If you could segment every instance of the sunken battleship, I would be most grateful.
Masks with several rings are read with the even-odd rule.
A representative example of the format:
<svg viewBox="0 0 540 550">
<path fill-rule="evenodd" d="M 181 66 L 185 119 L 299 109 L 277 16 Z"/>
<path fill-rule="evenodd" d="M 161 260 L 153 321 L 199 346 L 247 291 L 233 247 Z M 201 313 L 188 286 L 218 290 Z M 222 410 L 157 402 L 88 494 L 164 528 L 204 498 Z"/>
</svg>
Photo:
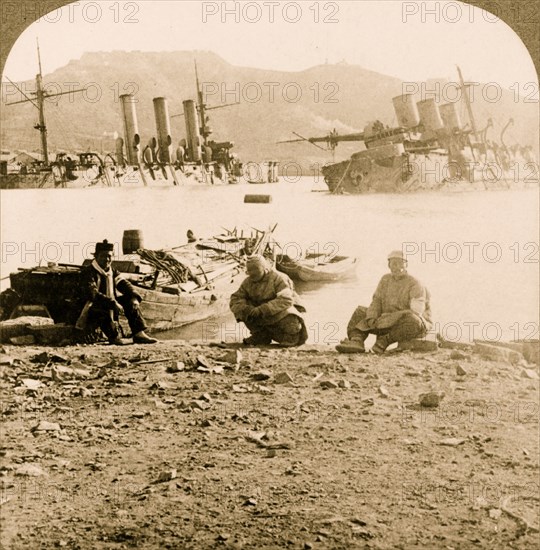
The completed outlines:
<svg viewBox="0 0 540 550">
<path fill-rule="evenodd" d="M 36 77 L 36 90 L 30 97 L 11 81 L 25 99 L 11 103 L 6 106 L 30 102 L 37 108 L 39 118 L 34 128 L 40 131 L 41 160 L 29 168 L 25 166 L 15 172 L 10 172 L 5 162 L 0 168 L 0 189 L 38 188 L 124 187 L 237 184 L 244 181 L 248 183 L 268 183 L 278 181 L 278 162 L 272 161 L 243 163 L 233 151 L 234 141 L 213 141 L 208 111 L 239 104 L 235 103 L 209 106 L 205 103 L 195 61 L 196 99 L 183 100 L 183 112 L 170 117 L 167 97 L 157 97 L 153 99 L 156 134 L 144 144 L 139 131 L 136 107 L 138 100 L 131 94 L 120 95 L 120 102 L 123 136 L 119 137 L 116 131 L 115 150 L 106 154 L 90 151 L 74 154 L 60 153 L 51 161 L 47 143 L 47 128 L 45 118 L 45 100 L 61 95 L 85 91 L 77 90 L 53 94 L 45 91 L 38 46 L 39 72 Z M 185 117 L 185 137 L 173 146 L 170 120 L 174 117 Z"/>
<path fill-rule="evenodd" d="M 295 133 L 298 139 L 283 141 L 278 143 L 308 142 L 320 148 L 320 142 L 335 155 L 335 149 L 340 142 L 362 142 L 365 148 L 344 161 L 329 163 L 322 167 L 322 174 L 330 192 L 336 194 L 403 193 L 427 190 L 477 190 L 516 188 L 538 186 L 539 179 L 538 166 L 531 146 L 506 145 L 504 135 L 513 122 L 510 118 L 500 133 L 499 141 L 487 139 L 488 131 L 494 126 L 491 118 L 481 130 L 477 127 L 467 87 L 458 66 L 460 86 L 469 121 L 463 125 L 456 103 L 452 102 L 439 105 L 434 98 L 428 98 L 415 102 L 413 94 L 403 94 L 392 99 L 397 122 L 397 127 L 390 127 L 377 120 L 366 125 L 362 132 L 340 135 L 335 130 L 326 136 L 306 138 Z"/>
</svg>

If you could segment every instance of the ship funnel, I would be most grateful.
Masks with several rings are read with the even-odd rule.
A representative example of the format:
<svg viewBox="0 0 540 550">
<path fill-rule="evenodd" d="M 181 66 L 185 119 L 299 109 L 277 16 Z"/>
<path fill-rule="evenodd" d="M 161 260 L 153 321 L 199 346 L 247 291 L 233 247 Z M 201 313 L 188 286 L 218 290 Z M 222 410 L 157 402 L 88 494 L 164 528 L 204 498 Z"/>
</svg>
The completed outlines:
<svg viewBox="0 0 540 550">
<path fill-rule="evenodd" d="M 140 138 L 137 119 L 136 108 L 136 98 L 131 94 L 125 94 L 120 96 L 124 131 L 127 161 L 129 165 L 137 165 L 140 161 L 140 153 L 139 148 Z"/>
<path fill-rule="evenodd" d="M 124 140 L 122 137 L 118 137 L 115 141 L 115 145 L 116 159 L 117 164 L 123 167 L 127 166 L 126 165 L 126 160 L 124 156 Z"/>
<path fill-rule="evenodd" d="M 412 94 L 403 94 L 392 99 L 392 100 L 397 118 L 398 126 L 408 128 L 412 128 L 418 125 L 420 120 L 416 104 L 414 103 Z"/>
<path fill-rule="evenodd" d="M 158 159 L 160 163 L 171 164 L 171 146 L 172 142 L 167 99 L 163 97 L 158 97 L 153 99 L 157 136 L 157 144 L 159 149 L 158 154 Z"/>
<path fill-rule="evenodd" d="M 418 111 L 420 116 L 420 121 L 423 125 L 425 130 L 431 130 L 435 131 L 443 128 L 443 124 L 439 110 L 434 98 L 430 98 L 417 102 Z"/>
<path fill-rule="evenodd" d="M 459 128 L 461 127 L 461 123 L 456 103 L 446 103 L 439 107 L 440 114 L 444 124 L 445 128 L 450 129 Z"/>
<path fill-rule="evenodd" d="M 201 142 L 198 117 L 195 102 L 192 100 L 185 100 L 183 103 L 186 126 L 187 141 L 188 149 L 188 160 L 192 162 L 201 162 Z"/>
</svg>

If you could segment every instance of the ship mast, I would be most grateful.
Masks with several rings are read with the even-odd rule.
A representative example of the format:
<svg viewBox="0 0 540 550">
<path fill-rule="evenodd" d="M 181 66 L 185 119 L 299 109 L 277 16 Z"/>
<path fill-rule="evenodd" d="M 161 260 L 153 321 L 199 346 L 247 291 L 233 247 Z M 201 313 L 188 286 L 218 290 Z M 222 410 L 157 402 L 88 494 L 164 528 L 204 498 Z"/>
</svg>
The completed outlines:
<svg viewBox="0 0 540 550">
<path fill-rule="evenodd" d="M 40 131 L 42 153 L 42 157 L 45 166 L 49 166 L 48 155 L 47 130 L 45 122 L 44 103 L 44 93 L 42 83 L 42 69 L 39 44 L 37 40 L 37 48 L 39 72 L 36 76 L 36 87 L 37 101 L 39 113 L 39 123 L 34 127 Z"/>
<path fill-rule="evenodd" d="M 206 112 L 206 106 L 203 100 L 203 93 L 200 84 L 198 75 L 197 64 L 196 60 L 194 60 L 195 74 L 196 78 L 197 98 L 198 107 L 200 122 L 200 132 L 203 137 L 205 144 L 207 139 Z"/>
<path fill-rule="evenodd" d="M 469 85 L 465 85 L 462 73 L 460 67 L 456 65 L 460 81 L 461 87 L 463 91 L 466 106 L 473 134 L 476 142 L 478 140 L 476 123 L 475 121 L 473 112 L 469 95 L 468 87 Z"/>
<path fill-rule="evenodd" d="M 45 119 L 44 104 L 44 100 L 50 97 L 54 97 L 71 93 L 75 93 L 84 91 L 84 89 L 74 90 L 52 94 L 46 93 L 43 87 L 42 67 L 41 63 L 39 43 L 36 38 L 37 46 L 38 62 L 39 72 L 36 76 L 36 91 L 30 93 L 36 96 L 36 101 L 28 96 L 14 83 L 10 79 L 6 77 L 8 81 L 16 87 L 26 99 L 19 101 L 5 104 L 6 106 L 30 102 L 38 109 L 39 115 L 39 122 L 33 127 L 40 131 L 41 151 L 45 168 L 49 166 L 47 136 L 47 131 Z"/>
</svg>

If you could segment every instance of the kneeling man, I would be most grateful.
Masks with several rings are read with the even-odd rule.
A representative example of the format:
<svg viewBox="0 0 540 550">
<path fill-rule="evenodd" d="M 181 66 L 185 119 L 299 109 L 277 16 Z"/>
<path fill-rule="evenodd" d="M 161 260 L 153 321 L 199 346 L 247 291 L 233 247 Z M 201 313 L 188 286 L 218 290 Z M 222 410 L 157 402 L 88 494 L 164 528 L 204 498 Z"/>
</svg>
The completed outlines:
<svg viewBox="0 0 540 550">
<path fill-rule="evenodd" d="M 256 255 L 247 259 L 247 277 L 236 292 L 232 294 L 230 301 L 230 308 L 238 323 L 243 321 L 252 334 L 249 338 L 244 339 L 244 343 L 250 345 L 257 345 L 270 344 L 273 340 L 285 346 L 299 346 L 307 341 L 307 331 L 303 320 L 298 312 L 305 312 L 305 308 L 300 304 L 292 282 L 288 276 L 272 269 L 266 260 L 261 256 Z"/>
<path fill-rule="evenodd" d="M 76 325 L 81 330 L 93 330 L 99 327 L 105 334 L 111 344 L 122 345 L 126 343 L 120 336 L 117 320 L 119 313 L 124 312 L 132 332 L 134 343 L 143 344 L 150 344 L 157 343 L 156 339 L 150 337 L 145 333 L 146 325 L 139 308 L 139 304 L 142 299 L 136 292 L 130 282 L 122 278 L 119 272 L 112 269 L 113 244 L 105 240 L 96 244 L 93 263 L 82 269 L 80 282 L 82 298 L 86 301 Z"/>
<path fill-rule="evenodd" d="M 361 353 L 365 351 L 364 343 L 369 334 L 373 334 L 377 336 L 376 342 L 371 351 L 377 354 L 382 354 L 391 344 L 396 342 L 400 343 L 425 336 L 432 326 L 429 291 L 416 279 L 406 272 L 407 262 L 401 251 L 392 251 L 388 257 L 388 265 L 391 273 L 383 276 L 378 285 L 369 308 L 359 306 L 354 312 L 348 324 L 347 331 L 348 338 L 336 347 L 337 351 L 345 353 Z"/>
</svg>

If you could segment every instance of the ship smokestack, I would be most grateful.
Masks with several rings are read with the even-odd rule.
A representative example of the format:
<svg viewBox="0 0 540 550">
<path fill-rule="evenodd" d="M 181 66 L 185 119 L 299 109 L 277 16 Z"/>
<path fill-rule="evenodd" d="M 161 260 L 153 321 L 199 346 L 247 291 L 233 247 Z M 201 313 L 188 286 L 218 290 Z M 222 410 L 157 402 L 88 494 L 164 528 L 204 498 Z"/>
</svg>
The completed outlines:
<svg viewBox="0 0 540 550">
<path fill-rule="evenodd" d="M 435 102 L 435 98 L 430 98 L 417 102 L 418 111 L 420 116 L 420 121 L 423 125 L 426 131 L 430 130 L 435 131 L 439 130 L 443 128 L 443 121 L 442 121 L 438 106 Z"/>
<path fill-rule="evenodd" d="M 192 162 L 201 162 L 201 141 L 199 127 L 199 122 L 195 103 L 192 99 L 183 101 L 186 128 L 188 151 L 188 160 Z"/>
<path fill-rule="evenodd" d="M 455 128 L 461 128 L 461 123 L 456 103 L 446 103 L 439 107 L 440 114 L 444 124 L 445 128 L 451 130 Z"/>
<path fill-rule="evenodd" d="M 167 99 L 164 97 L 158 97 L 153 99 L 157 136 L 157 143 L 159 150 L 158 154 L 160 163 L 171 164 L 171 146 L 172 142 Z"/>
<path fill-rule="evenodd" d="M 126 149 L 126 157 L 129 165 L 137 165 L 140 161 L 140 152 L 139 150 L 140 138 L 137 119 L 136 108 L 136 98 L 131 94 L 125 94 L 120 96 Z"/>
<path fill-rule="evenodd" d="M 398 126 L 406 128 L 412 128 L 418 125 L 420 120 L 416 104 L 414 103 L 412 94 L 403 94 L 392 99 L 398 123 Z"/>
</svg>

